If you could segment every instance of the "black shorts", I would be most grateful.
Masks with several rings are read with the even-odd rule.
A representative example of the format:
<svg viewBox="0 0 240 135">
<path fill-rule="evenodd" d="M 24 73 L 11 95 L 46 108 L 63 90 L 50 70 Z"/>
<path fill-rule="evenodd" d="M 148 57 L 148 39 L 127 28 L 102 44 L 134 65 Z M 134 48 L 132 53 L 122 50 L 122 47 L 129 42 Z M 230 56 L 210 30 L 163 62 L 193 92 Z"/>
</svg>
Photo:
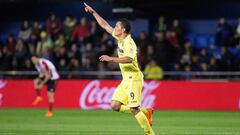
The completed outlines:
<svg viewBox="0 0 240 135">
<path fill-rule="evenodd" d="M 47 90 L 50 92 L 55 92 L 55 84 L 56 80 L 50 80 L 43 85 L 47 85 Z M 44 79 L 44 77 L 38 77 L 42 82 Z"/>
<path fill-rule="evenodd" d="M 57 81 L 53 80 L 49 80 L 46 84 L 47 84 L 47 88 L 48 92 L 55 92 L 55 82 Z"/>
</svg>

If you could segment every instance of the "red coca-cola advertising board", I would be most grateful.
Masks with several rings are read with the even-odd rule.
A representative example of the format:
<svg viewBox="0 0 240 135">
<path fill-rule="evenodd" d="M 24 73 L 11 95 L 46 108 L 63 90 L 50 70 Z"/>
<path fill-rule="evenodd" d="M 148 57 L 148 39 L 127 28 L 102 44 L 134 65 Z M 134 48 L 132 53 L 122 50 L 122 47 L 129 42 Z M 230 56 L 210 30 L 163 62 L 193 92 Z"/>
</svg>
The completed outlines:
<svg viewBox="0 0 240 135">
<path fill-rule="evenodd" d="M 144 86 L 142 92 L 142 107 L 152 107 L 159 110 L 225 110 L 236 111 L 240 109 L 240 82 L 223 82 L 203 81 L 199 82 L 181 81 L 145 81 Z M 103 80 L 59 80 L 56 85 L 55 102 L 55 107 L 58 108 L 87 109 L 110 109 L 110 105 L 111 99 L 115 89 L 120 82 L 121 81 Z M 32 106 L 31 103 L 36 95 L 33 86 L 33 80 L 0 80 L 0 107 L 5 108 L 18 108 L 47 107 L 46 86 L 42 90 L 42 94 L 45 100 L 37 106 Z"/>
</svg>

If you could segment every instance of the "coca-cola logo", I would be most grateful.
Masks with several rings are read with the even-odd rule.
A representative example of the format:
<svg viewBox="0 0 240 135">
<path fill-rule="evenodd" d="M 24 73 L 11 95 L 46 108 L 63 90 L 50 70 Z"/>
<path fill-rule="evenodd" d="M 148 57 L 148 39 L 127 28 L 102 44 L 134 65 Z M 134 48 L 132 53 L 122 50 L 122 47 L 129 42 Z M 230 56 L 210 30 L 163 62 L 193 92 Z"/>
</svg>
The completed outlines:
<svg viewBox="0 0 240 135">
<path fill-rule="evenodd" d="M 0 80 L 0 91 L 1 93 L 1 89 L 4 88 L 7 83 L 6 81 Z M 4 94 L 0 93 L 0 107 L 2 105 L 3 99 L 3 95 Z"/>
<path fill-rule="evenodd" d="M 104 86 L 105 87 L 101 87 L 101 81 L 97 80 L 93 80 L 86 86 L 80 96 L 79 104 L 82 109 L 111 109 L 111 107 L 110 105 L 112 96 L 116 88 L 116 86 L 112 86 L 108 87 Z M 160 82 L 152 81 L 148 82 L 145 82 L 143 87 L 142 96 L 142 107 L 153 107 L 156 97 L 157 96 L 153 94 L 153 92 L 160 84 Z"/>
</svg>

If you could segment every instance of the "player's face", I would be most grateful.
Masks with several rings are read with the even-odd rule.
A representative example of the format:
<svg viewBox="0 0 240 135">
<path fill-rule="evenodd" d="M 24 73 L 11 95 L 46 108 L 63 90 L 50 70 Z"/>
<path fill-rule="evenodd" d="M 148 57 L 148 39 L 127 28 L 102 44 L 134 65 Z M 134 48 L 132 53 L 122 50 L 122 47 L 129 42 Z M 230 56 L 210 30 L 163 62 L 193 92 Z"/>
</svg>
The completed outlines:
<svg viewBox="0 0 240 135">
<path fill-rule="evenodd" d="M 33 57 L 31 59 L 33 63 L 34 64 L 38 64 L 38 59 L 39 58 Z"/>
<path fill-rule="evenodd" d="M 115 34 L 116 36 L 120 36 L 124 31 L 124 27 L 123 29 L 121 22 L 118 21 L 116 24 L 114 30 L 115 28 Z"/>
</svg>

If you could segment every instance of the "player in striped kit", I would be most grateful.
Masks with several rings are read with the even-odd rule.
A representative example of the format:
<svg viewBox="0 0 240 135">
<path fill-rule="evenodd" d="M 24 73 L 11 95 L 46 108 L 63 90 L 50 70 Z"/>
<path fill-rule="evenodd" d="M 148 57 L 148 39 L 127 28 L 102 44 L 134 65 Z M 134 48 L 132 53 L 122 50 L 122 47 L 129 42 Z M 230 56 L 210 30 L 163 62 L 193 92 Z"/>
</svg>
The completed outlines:
<svg viewBox="0 0 240 135">
<path fill-rule="evenodd" d="M 37 78 L 34 81 L 34 87 L 36 91 L 37 95 L 37 96 L 33 102 L 32 101 L 32 105 L 36 105 L 43 101 L 43 99 L 41 95 L 41 89 L 43 85 L 47 85 L 48 95 L 49 104 L 48 111 L 45 115 L 46 117 L 50 117 L 53 116 L 54 95 L 55 89 L 55 84 L 57 79 L 59 79 L 59 75 L 53 63 L 50 61 L 46 59 L 37 57 L 38 56 L 32 56 L 31 59 L 37 70 L 39 74 Z"/>
</svg>

